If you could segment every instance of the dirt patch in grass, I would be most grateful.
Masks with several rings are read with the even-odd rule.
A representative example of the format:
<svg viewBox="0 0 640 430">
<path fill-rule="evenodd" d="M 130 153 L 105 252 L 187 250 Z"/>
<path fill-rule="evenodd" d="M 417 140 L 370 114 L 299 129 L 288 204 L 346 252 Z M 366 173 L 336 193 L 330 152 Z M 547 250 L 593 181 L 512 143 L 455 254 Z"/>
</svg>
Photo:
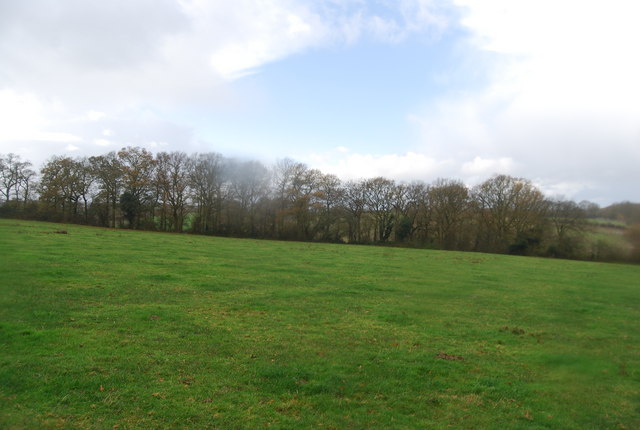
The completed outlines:
<svg viewBox="0 0 640 430">
<path fill-rule="evenodd" d="M 464 359 L 464 357 L 456 355 L 454 355 L 443 353 L 441 352 L 436 355 L 436 359 L 437 358 L 450 361 L 463 361 Z"/>
<path fill-rule="evenodd" d="M 512 334 L 517 335 L 521 335 L 525 334 L 525 330 L 517 327 L 513 327 L 511 328 L 507 326 L 504 326 L 500 328 L 501 333 L 502 332 L 506 332 L 510 331 Z"/>
</svg>

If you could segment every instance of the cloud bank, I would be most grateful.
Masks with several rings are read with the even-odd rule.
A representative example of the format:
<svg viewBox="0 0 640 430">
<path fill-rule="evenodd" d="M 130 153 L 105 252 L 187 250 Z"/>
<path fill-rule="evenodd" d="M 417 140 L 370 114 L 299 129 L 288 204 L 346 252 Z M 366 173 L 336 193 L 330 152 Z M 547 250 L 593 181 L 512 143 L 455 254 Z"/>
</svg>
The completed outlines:
<svg viewBox="0 0 640 430">
<path fill-rule="evenodd" d="M 588 197 L 603 203 L 624 199 L 640 199 L 638 191 L 627 184 L 640 182 L 640 106 L 640 57 L 634 54 L 636 41 L 640 39 L 640 29 L 634 21 L 640 10 L 633 2 L 615 1 L 606 3 L 586 1 L 536 1 L 490 0 L 486 1 L 456 0 L 456 4 L 465 11 L 461 23 L 471 34 L 468 49 L 483 53 L 478 67 L 487 70 L 487 85 L 478 90 L 464 91 L 427 104 L 423 111 L 413 114 L 412 118 L 422 132 L 422 151 L 446 154 L 460 160 L 471 157 L 477 159 L 510 160 L 518 166 L 517 170 L 496 166 L 496 171 L 508 170 L 536 181 L 548 192 L 577 198 Z M 469 166 L 485 163 L 462 164 L 462 176 L 467 177 L 474 172 Z"/>
<path fill-rule="evenodd" d="M 434 12 L 431 1 L 403 0 L 396 5 L 385 2 L 362 2 L 358 0 L 331 0 L 315 3 L 287 0 L 252 1 L 164 0 L 115 0 L 106 2 L 94 0 L 72 0 L 61 2 L 35 0 L 31 2 L 1 2 L 0 9 L 0 112 L 5 113 L 9 127 L 0 127 L 0 145 L 19 145 L 11 149 L 26 156 L 64 152 L 73 141 L 76 153 L 90 153 L 98 147 L 112 149 L 125 145 L 147 146 L 159 140 L 167 141 L 169 148 L 186 144 L 175 139 L 185 137 L 184 128 L 192 127 L 183 111 L 223 111 L 241 102 L 232 84 L 236 80 L 257 72 L 266 64 L 313 49 L 356 43 L 365 36 L 386 43 L 398 43 L 411 34 L 437 32 L 446 25 L 446 20 Z M 171 131 L 161 140 L 150 126 Z M 103 134 L 104 129 L 117 130 L 107 140 Z M 192 148 L 198 148 L 198 142 L 191 140 Z"/>
</svg>

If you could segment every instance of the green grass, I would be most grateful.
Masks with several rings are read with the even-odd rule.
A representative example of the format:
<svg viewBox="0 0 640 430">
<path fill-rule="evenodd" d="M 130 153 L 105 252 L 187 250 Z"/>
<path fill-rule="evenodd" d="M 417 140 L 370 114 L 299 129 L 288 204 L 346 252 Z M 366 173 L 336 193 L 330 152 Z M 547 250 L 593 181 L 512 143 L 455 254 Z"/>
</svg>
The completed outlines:
<svg viewBox="0 0 640 430">
<path fill-rule="evenodd" d="M 422 429 L 636 429 L 640 423 L 640 266 L 391 248 L 245 240 L 112 230 L 0 219 L 0 429 L 41 428 L 132 428 Z"/>
</svg>

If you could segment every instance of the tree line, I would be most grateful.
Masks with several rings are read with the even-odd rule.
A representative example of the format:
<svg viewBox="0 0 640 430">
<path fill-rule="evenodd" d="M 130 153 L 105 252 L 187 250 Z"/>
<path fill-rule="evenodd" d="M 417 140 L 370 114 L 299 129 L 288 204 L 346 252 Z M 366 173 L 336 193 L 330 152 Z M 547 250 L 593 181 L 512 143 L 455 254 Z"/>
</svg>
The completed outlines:
<svg viewBox="0 0 640 430">
<path fill-rule="evenodd" d="M 585 220 L 590 213 L 600 208 L 592 203 L 548 199 L 530 180 L 497 174 L 471 189 L 457 179 L 439 179 L 430 185 L 422 182 L 401 183 L 382 177 L 347 182 L 287 158 L 268 167 L 259 162 L 233 159 L 214 152 L 189 155 L 180 151 L 153 153 L 138 147 L 127 147 L 104 155 L 79 158 L 55 156 L 47 160 L 37 174 L 30 163 L 13 154 L 0 156 L 0 215 L 110 227 L 271 239 L 369 244 L 398 244 L 439 249 L 553 256 L 567 258 L 594 258 L 584 246 Z"/>
</svg>

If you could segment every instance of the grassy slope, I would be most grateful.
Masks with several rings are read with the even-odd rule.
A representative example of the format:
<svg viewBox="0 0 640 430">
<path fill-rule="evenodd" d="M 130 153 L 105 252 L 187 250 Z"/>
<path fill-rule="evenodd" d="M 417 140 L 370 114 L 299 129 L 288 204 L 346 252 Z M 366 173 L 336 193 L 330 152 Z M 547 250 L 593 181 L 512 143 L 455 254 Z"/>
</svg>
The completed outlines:
<svg viewBox="0 0 640 430">
<path fill-rule="evenodd" d="M 261 428 L 422 428 L 589 429 L 640 428 L 640 267 L 479 254 L 336 245 L 274 242 L 134 232 L 0 220 L 0 428 Z M 54 233 L 64 227 L 70 234 Z"/>
</svg>

